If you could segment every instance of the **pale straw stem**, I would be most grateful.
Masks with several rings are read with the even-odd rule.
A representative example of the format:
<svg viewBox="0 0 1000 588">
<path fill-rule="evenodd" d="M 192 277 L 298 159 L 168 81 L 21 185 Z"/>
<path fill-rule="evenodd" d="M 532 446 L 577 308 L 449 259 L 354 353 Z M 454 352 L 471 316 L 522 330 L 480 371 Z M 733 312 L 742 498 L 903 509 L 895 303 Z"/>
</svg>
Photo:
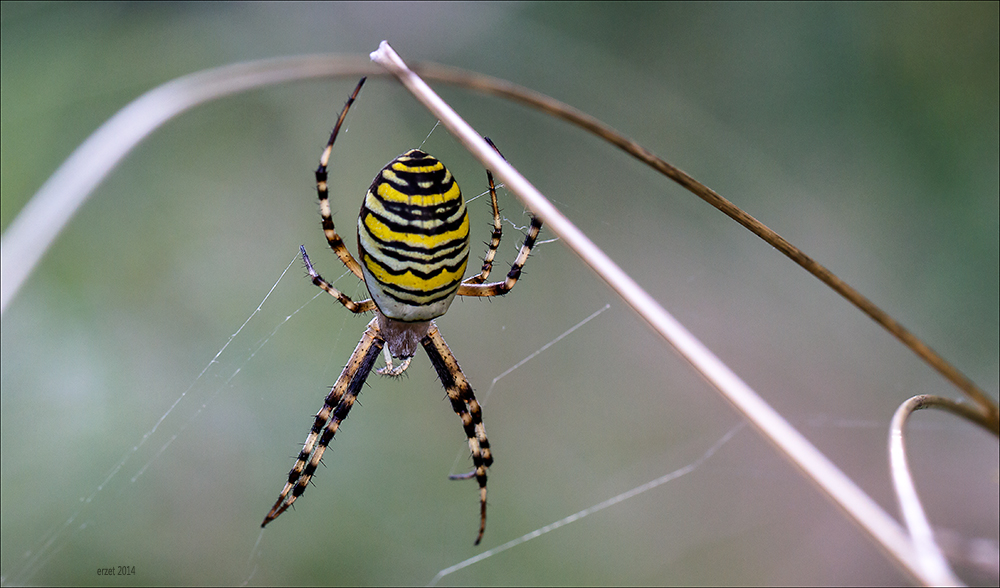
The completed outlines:
<svg viewBox="0 0 1000 588">
<path fill-rule="evenodd" d="M 864 529 L 908 572 L 924 584 L 950 584 L 955 582 L 952 575 L 930 575 L 920 563 L 915 550 L 901 526 L 701 343 L 560 212 L 526 179 L 500 156 L 420 78 L 409 68 L 384 40 L 370 57 L 396 77 L 486 168 L 491 170 L 512 192 L 603 279 L 702 375 L 731 402 L 776 446 Z"/>
</svg>

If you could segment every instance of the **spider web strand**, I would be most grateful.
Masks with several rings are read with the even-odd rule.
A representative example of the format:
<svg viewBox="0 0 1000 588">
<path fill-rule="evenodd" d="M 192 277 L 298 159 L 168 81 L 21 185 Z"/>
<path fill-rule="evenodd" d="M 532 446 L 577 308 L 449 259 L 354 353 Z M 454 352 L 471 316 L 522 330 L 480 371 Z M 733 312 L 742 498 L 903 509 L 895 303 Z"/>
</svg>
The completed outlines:
<svg viewBox="0 0 1000 588">
<path fill-rule="evenodd" d="M 695 461 L 683 467 L 655 479 L 549 524 L 534 530 L 515 539 L 444 569 L 438 572 L 426 586 L 434 586 L 444 577 L 465 568 L 552 531 L 619 503 L 623 502 L 668 482 L 690 473 L 699 467 L 746 425 L 744 421 L 734 427 Z"/>
<path fill-rule="evenodd" d="M 263 305 L 274 291 L 298 257 L 297 252 L 255 309 L 206 365 L 185 391 L 181 393 L 150 429 L 142 437 L 139 442 L 130 448 L 110 471 L 103 481 L 86 498 L 80 497 L 81 506 L 60 525 L 56 525 L 44 534 L 36 543 L 40 547 L 25 554 L 26 561 L 20 569 L 8 575 L 2 574 L 3 583 L 25 584 L 62 548 L 55 546 L 55 551 L 49 552 L 86 509 L 139 451 L 187 396 L 234 340 L 261 310 Z M 173 442 L 177 437 L 217 394 L 226 384 L 217 389 L 194 415 L 159 449 L 155 455 L 140 468 L 129 482 L 134 483 L 146 470 Z M 226 381 L 227 385 L 242 368 L 242 365 Z M 287 322 L 299 310 L 296 310 L 281 323 Z M 77 533 L 86 527 L 85 523 L 76 528 Z"/>
<path fill-rule="evenodd" d="M 547 343 L 515 364 L 493 379 L 480 404 L 485 404 L 486 399 L 489 397 L 498 381 L 524 365 L 544 351 L 560 341 L 602 313 L 610 308 L 610 304 L 606 304 L 600 309 L 599 309 Z"/>
</svg>

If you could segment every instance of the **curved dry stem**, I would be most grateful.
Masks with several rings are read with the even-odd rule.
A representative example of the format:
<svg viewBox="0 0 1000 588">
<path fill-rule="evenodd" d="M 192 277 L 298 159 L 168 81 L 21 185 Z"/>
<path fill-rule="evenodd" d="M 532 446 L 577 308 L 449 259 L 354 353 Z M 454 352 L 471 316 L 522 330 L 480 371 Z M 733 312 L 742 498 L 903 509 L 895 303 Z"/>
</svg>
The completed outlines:
<svg viewBox="0 0 1000 588">
<path fill-rule="evenodd" d="M 36 193 L 3 234 L 0 249 L 0 316 L 56 237 L 86 198 L 127 153 L 167 120 L 199 104 L 254 88 L 295 80 L 362 75 L 387 75 L 360 56 L 318 56 L 271 59 L 227 66 L 184 76 L 152 90 L 128 105 L 89 137 Z M 501 79 L 433 63 L 421 63 L 412 68 L 423 77 L 519 102 L 581 127 L 616 146 L 675 181 L 763 239 L 858 307 L 972 399 L 988 419 L 1000 428 L 1000 410 L 978 386 L 897 321 L 834 274 L 746 212 L 647 149 L 593 117 L 548 96 Z"/>
<path fill-rule="evenodd" d="M 8 227 L 0 240 L 0 314 L 2 314 L 56 237 L 94 190 L 129 152 L 161 125 L 190 108 L 222 97 L 265 86 L 296 80 L 341 76 L 360 76 L 377 69 L 359 57 L 304 56 L 241 63 L 203 71 L 178 78 L 149 91 L 123 108 L 84 141 L 41 187 Z"/>
<path fill-rule="evenodd" d="M 834 290 L 888 331 L 976 403 L 987 417 L 1000 427 L 1000 409 L 976 384 L 888 314 L 844 281 L 761 222 L 728 200 L 636 142 L 595 118 L 555 99 L 508 81 L 437 64 L 416 64 L 413 71 L 427 78 L 457 85 L 525 104 L 580 127 L 614 145 L 682 186 L 719 210 L 775 248 Z"/>
<path fill-rule="evenodd" d="M 920 409 L 931 408 L 942 409 L 981 426 L 996 435 L 1000 433 L 984 416 L 981 412 L 965 404 L 943 397 L 928 395 L 918 395 L 907 400 L 898 407 L 891 421 L 888 447 L 891 473 L 894 487 L 902 514 L 918 557 L 919 562 L 927 575 L 935 577 L 950 577 L 947 583 L 956 585 L 962 583 L 950 568 L 944 555 L 934 540 L 932 531 L 916 490 L 906 457 L 905 442 L 903 431 L 907 420 L 912 413 Z"/>
</svg>

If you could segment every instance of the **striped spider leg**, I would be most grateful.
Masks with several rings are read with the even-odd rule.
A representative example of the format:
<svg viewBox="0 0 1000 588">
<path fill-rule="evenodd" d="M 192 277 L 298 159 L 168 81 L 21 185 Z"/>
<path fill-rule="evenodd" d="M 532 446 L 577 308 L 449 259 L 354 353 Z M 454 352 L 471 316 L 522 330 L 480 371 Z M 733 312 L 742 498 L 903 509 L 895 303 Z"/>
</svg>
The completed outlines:
<svg viewBox="0 0 1000 588">
<path fill-rule="evenodd" d="M 323 151 L 316 174 L 323 231 L 332 250 L 350 271 L 364 280 L 371 298 L 356 303 L 317 274 L 303 246 L 302 258 L 313 283 L 333 296 L 352 313 L 375 312 L 344 370 L 326 398 L 278 498 L 264 520 L 262 526 L 277 518 L 303 494 L 341 423 L 347 417 L 381 350 L 386 352 L 386 366 L 377 372 L 396 377 L 407 369 L 419 345 L 424 348 L 465 431 L 474 465 L 474 470 L 451 479 L 476 479 L 480 489 L 480 525 L 475 544 L 480 543 L 485 529 L 487 470 L 493 461 L 480 406 L 469 383 L 433 320 L 446 312 L 456 295 L 488 297 L 506 294 L 515 286 L 542 224 L 534 218 L 513 266 L 503 281 L 486 283 L 501 237 L 500 217 L 492 174 L 487 170 L 493 213 L 493 233 L 480 273 L 463 280 L 469 257 L 469 221 L 465 203 L 455 179 L 439 160 L 415 148 L 390 161 L 376 176 L 364 198 L 358 221 L 358 259 L 354 258 L 335 229 L 328 196 L 327 169 L 333 145 L 349 109 L 364 83 L 363 77 L 345 105 Z M 403 361 L 394 368 L 392 358 Z"/>
</svg>

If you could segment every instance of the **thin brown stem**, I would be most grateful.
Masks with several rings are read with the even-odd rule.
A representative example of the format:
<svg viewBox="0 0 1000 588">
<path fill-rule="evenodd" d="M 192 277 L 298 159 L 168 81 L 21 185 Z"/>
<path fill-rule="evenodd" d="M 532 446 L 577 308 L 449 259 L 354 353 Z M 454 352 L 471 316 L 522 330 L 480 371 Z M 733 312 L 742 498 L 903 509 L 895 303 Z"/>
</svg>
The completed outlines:
<svg viewBox="0 0 1000 588">
<path fill-rule="evenodd" d="M 595 118 L 553 98 L 505 80 L 436 64 L 422 63 L 414 66 L 413 70 L 426 78 L 459 86 L 519 102 L 571 123 L 614 145 L 671 179 L 716 208 L 759 237 L 834 290 L 888 331 L 976 403 L 985 418 L 994 423 L 993 427 L 1000 427 L 1000 409 L 975 383 L 887 313 L 820 263 L 810 257 L 751 215 L 675 166 L 670 164 L 643 146 Z"/>
</svg>

